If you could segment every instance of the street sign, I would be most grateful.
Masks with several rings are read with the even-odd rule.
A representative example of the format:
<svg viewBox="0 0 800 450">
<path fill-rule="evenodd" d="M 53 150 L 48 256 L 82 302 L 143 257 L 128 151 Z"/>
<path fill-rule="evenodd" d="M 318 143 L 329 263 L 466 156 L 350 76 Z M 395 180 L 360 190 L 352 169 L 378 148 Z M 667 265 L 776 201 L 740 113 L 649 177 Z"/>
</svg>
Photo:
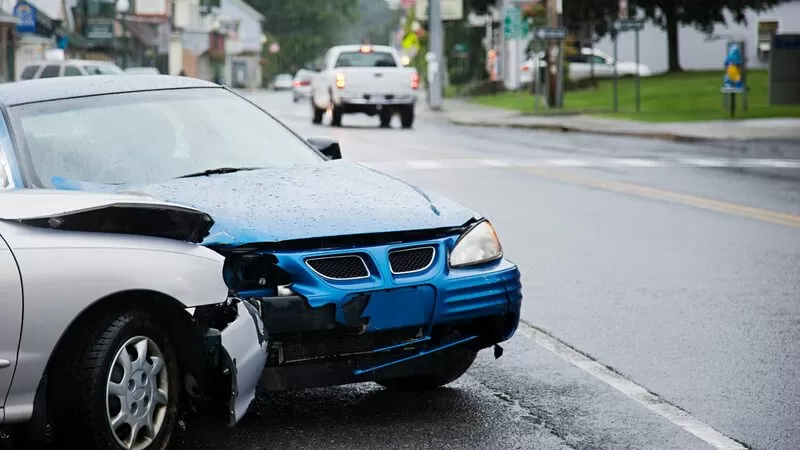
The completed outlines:
<svg viewBox="0 0 800 450">
<path fill-rule="evenodd" d="M 643 30 L 644 26 L 644 20 L 640 19 L 625 19 L 616 21 L 614 28 L 620 32 L 633 31 L 639 31 Z"/>
<path fill-rule="evenodd" d="M 36 14 L 37 10 L 32 6 L 25 2 L 21 1 L 16 4 L 13 10 L 13 15 L 18 19 L 17 28 L 17 32 L 22 33 L 34 33 L 36 29 Z"/>
<path fill-rule="evenodd" d="M 447 21 L 456 21 L 464 19 L 464 13 L 463 0 L 439 0 L 442 20 Z M 416 19 L 424 21 L 427 20 L 428 8 L 428 0 L 416 0 L 415 11 Z"/>
<path fill-rule="evenodd" d="M 567 28 L 538 28 L 535 33 L 538 39 L 543 40 L 547 40 L 551 39 L 556 40 L 562 40 L 566 38 L 567 34 Z"/>
<path fill-rule="evenodd" d="M 522 13 L 519 7 L 512 5 L 506 11 L 504 22 L 504 35 L 506 40 L 517 39 L 523 39 L 529 34 L 529 26 L 527 22 L 522 19 Z"/>
</svg>

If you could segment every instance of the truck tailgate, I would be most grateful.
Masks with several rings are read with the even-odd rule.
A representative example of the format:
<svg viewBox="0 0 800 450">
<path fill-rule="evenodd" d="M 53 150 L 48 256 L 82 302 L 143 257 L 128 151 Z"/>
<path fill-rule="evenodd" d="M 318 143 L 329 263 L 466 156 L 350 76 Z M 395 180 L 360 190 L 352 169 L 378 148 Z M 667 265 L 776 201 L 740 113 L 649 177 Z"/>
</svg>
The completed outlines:
<svg viewBox="0 0 800 450">
<path fill-rule="evenodd" d="M 339 72 L 344 74 L 346 82 L 344 90 L 349 94 L 382 95 L 400 95 L 412 93 L 411 82 L 412 75 L 415 71 L 414 69 L 399 67 L 351 67 L 349 68 L 339 68 Z"/>
</svg>

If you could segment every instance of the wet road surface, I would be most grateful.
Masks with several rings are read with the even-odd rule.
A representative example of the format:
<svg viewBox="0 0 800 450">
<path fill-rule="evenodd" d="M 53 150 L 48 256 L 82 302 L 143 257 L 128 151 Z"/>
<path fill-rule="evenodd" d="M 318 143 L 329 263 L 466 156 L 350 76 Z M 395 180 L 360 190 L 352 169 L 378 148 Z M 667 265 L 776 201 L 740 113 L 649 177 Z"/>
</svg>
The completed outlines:
<svg viewBox="0 0 800 450">
<path fill-rule="evenodd" d="M 756 449 L 800 448 L 800 302 L 800 145 L 790 142 L 693 144 L 526 130 L 456 127 L 430 112 L 420 112 L 414 130 L 401 130 L 396 118 L 391 131 L 377 128 L 377 119 L 359 115 L 345 115 L 342 128 L 311 125 L 308 103 L 293 104 L 289 95 L 261 93 L 251 96 L 303 136 L 329 136 L 340 140 L 344 159 L 365 164 L 457 200 L 489 217 L 498 229 L 508 257 L 520 265 L 525 290 L 524 321 L 547 332 L 679 408 L 723 435 Z M 486 386 L 487 392 L 504 392 L 534 412 L 564 445 L 580 448 L 702 448 L 725 447 L 725 442 L 707 443 L 562 358 L 545 357 L 534 340 L 518 335 L 505 355 L 495 363 L 488 354 L 465 380 L 466 386 Z M 509 431 L 526 429 L 517 421 L 489 414 Z M 595 393 L 577 401 L 578 391 Z"/>
<path fill-rule="evenodd" d="M 588 135 L 451 126 L 433 113 L 419 112 L 414 130 L 377 129 L 378 117 L 344 116 L 342 128 L 311 125 L 308 103 L 293 104 L 288 93 L 258 93 L 249 95 L 304 137 L 327 136 L 340 140 L 344 159 L 373 167 L 466 204 L 490 218 L 498 229 L 507 257 L 520 265 L 524 288 L 523 325 L 498 361 L 485 351 L 467 375 L 449 387 L 426 394 L 393 394 L 371 384 L 263 395 L 239 425 L 232 429 L 193 424 L 175 437 L 174 449 L 361 448 L 614 449 L 800 448 L 800 209 L 800 148 L 792 142 L 687 144 Z"/>
</svg>

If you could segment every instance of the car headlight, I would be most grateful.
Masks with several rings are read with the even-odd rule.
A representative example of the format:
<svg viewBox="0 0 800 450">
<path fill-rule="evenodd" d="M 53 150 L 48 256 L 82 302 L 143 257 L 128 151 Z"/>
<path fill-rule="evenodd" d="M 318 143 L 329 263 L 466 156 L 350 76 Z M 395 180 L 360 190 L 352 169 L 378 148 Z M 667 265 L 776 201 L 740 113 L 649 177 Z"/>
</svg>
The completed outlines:
<svg viewBox="0 0 800 450">
<path fill-rule="evenodd" d="M 485 263 L 498 259 L 502 257 L 502 247 L 495 231 L 490 222 L 484 220 L 473 227 L 460 237 L 452 251 L 449 258 L 449 263 L 451 267 L 459 267 Z"/>
</svg>

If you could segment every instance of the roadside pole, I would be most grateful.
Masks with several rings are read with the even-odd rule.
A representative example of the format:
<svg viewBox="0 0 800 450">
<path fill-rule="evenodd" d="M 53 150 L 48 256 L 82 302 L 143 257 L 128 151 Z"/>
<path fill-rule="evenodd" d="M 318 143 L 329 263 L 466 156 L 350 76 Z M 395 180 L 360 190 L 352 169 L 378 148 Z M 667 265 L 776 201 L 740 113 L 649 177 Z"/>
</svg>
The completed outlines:
<svg viewBox="0 0 800 450">
<path fill-rule="evenodd" d="M 559 104 L 556 97 L 557 93 L 557 86 L 558 66 L 555 61 L 557 49 L 557 41 L 550 39 L 547 46 L 549 48 L 545 54 L 547 61 L 548 89 L 547 91 L 548 97 L 548 105 L 552 108 Z M 548 23 L 550 28 L 556 28 L 559 26 L 558 7 L 561 0 L 547 0 L 547 9 Z"/>
<path fill-rule="evenodd" d="M 636 92 L 635 96 L 636 102 L 636 112 L 639 113 L 641 108 L 640 95 L 640 86 L 641 82 L 640 75 L 640 31 L 637 27 L 635 30 L 635 48 L 636 70 Z"/>
<path fill-rule="evenodd" d="M 618 39 L 619 33 L 616 27 L 616 24 L 612 24 L 613 53 L 614 64 L 613 73 L 613 112 L 618 112 L 618 44 Z"/>
<path fill-rule="evenodd" d="M 429 96 L 431 109 L 436 110 L 441 110 L 443 102 L 442 81 L 443 70 L 444 34 L 441 10 L 441 0 L 429 0 L 429 4 L 430 12 L 429 16 L 430 40 L 430 51 L 433 55 L 434 67 L 429 64 L 429 70 L 433 69 L 436 71 L 431 79 Z"/>
<path fill-rule="evenodd" d="M 539 68 L 541 60 L 539 58 L 539 54 L 543 47 L 540 40 L 534 35 L 533 39 L 535 43 L 534 48 L 534 55 L 532 58 L 534 68 L 532 68 L 534 81 L 535 99 L 535 113 L 539 113 L 542 91 L 542 78 L 540 68 Z"/>
</svg>

